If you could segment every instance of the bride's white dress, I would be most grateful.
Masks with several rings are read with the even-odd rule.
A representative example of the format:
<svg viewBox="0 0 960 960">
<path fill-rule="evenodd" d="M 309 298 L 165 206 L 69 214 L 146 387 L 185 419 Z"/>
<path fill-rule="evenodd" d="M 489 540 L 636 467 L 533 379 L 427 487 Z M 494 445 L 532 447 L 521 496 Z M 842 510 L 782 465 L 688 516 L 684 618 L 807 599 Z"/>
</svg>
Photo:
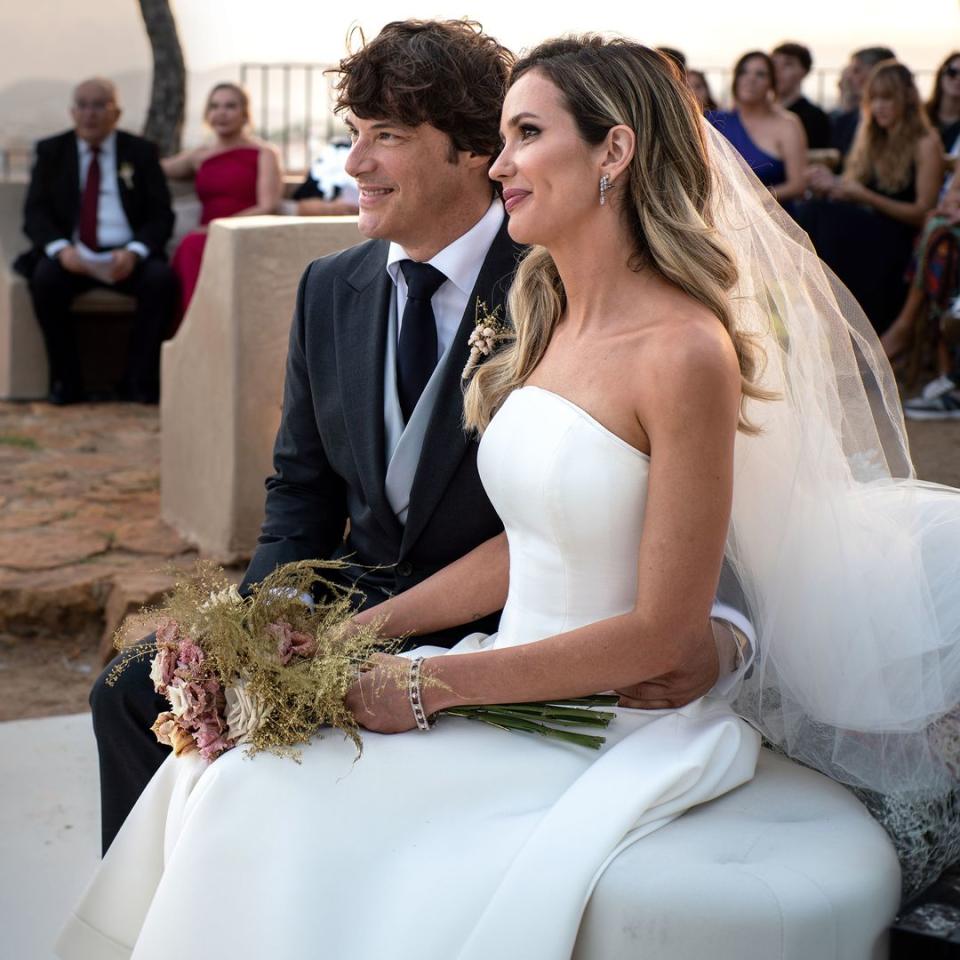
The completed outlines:
<svg viewBox="0 0 960 960">
<path fill-rule="evenodd" d="M 304 750 L 302 765 L 264 753 L 250 759 L 238 748 L 208 766 L 194 756 L 167 759 L 142 795 L 60 938 L 59 956 L 73 960 L 269 957 L 273 960 L 455 960 L 565 960 L 573 948 L 582 912 L 599 875 L 618 852 L 687 810 L 752 778 L 760 739 L 722 700 L 708 696 L 680 710 L 618 711 L 599 752 L 446 717 L 428 734 L 365 735 L 362 759 L 337 733 L 319 738 Z M 448 655 L 530 642 L 629 610 L 636 602 L 637 562 L 646 495 L 649 459 L 573 404 L 552 392 L 527 386 L 511 395 L 482 438 L 479 461 L 483 482 L 506 526 L 510 548 L 510 588 L 498 635 L 469 635 L 450 652 L 421 647 L 421 653 Z"/>
</svg>

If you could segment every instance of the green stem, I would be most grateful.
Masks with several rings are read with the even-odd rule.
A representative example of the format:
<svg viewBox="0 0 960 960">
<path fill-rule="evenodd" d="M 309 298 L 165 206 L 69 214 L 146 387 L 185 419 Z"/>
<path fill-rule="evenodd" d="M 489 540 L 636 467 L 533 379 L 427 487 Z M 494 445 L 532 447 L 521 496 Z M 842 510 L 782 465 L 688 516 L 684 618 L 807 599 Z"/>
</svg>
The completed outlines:
<svg viewBox="0 0 960 960">
<path fill-rule="evenodd" d="M 457 716 L 485 723 L 508 731 L 515 730 L 532 733 L 552 739 L 575 744 L 593 749 L 599 749 L 605 741 L 604 737 L 577 733 L 567 730 L 559 730 L 543 724 L 510 715 L 490 713 L 476 709 L 450 708 L 442 713 Z"/>
</svg>

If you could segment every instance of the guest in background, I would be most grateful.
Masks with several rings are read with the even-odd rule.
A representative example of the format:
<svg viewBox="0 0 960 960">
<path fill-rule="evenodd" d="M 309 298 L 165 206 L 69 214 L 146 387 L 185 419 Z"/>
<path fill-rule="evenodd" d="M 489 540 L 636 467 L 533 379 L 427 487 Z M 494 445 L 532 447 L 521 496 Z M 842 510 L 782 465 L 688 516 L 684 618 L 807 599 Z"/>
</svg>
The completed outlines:
<svg viewBox="0 0 960 960">
<path fill-rule="evenodd" d="M 804 128 L 808 146 L 811 150 L 830 147 L 830 120 L 825 112 L 806 98 L 802 92 L 802 85 L 812 68 L 812 55 L 806 46 L 793 42 L 785 42 L 776 47 L 772 54 L 776 78 L 776 92 L 780 105 L 798 116 Z"/>
<path fill-rule="evenodd" d="M 838 150 L 844 159 L 850 151 L 860 122 L 864 86 L 873 68 L 882 61 L 895 59 L 894 51 L 886 47 L 877 46 L 861 49 L 853 53 L 845 72 L 853 105 L 848 109 L 833 116 L 830 146 Z"/>
<path fill-rule="evenodd" d="M 699 70 L 689 69 L 685 73 L 687 84 L 697 100 L 704 114 L 718 109 L 718 105 L 711 92 L 705 73 Z"/>
<path fill-rule="evenodd" d="M 953 52 L 946 58 L 937 71 L 930 100 L 925 105 L 928 118 L 935 129 L 939 132 L 945 152 L 956 153 L 960 145 L 960 52 Z"/>
<path fill-rule="evenodd" d="M 735 107 L 734 111 L 712 111 L 707 117 L 727 138 L 740 153 L 756 175 L 778 201 L 785 205 L 803 194 L 805 187 L 806 156 L 807 144 L 802 124 L 796 116 L 776 104 L 774 91 L 776 82 L 775 66 L 769 55 L 759 50 L 743 54 L 735 66 L 732 90 Z"/>
<path fill-rule="evenodd" d="M 832 174 L 821 166 L 810 172 L 809 185 L 823 199 L 805 204 L 801 219 L 821 257 L 830 265 L 860 303 L 877 332 L 882 334 L 891 324 L 904 301 L 907 291 L 905 277 L 916 233 L 936 203 L 942 177 L 942 149 L 940 139 L 929 123 L 910 70 L 896 61 L 884 61 L 873 69 L 864 87 L 861 122 L 842 177 Z"/>
<path fill-rule="evenodd" d="M 668 46 L 660 46 L 655 48 L 660 53 L 669 58 L 679 69 L 681 76 L 685 75 L 687 60 L 685 53 L 678 49 Z"/>
<path fill-rule="evenodd" d="M 199 228 L 184 237 L 174 254 L 172 264 L 180 280 L 180 317 L 185 313 L 195 290 L 206 240 L 206 228 L 212 220 L 221 218 L 275 213 L 282 197 L 283 182 L 278 153 L 274 147 L 255 138 L 248 132 L 249 116 L 249 101 L 245 91 L 234 83 L 217 83 L 209 94 L 204 112 L 204 119 L 215 135 L 215 141 L 162 160 L 163 168 L 168 177 L 175 179 L 194 179 L 196 192 L 202 206 Z"/>
<path fill-rule="evenodd" d="M 114 83 L 99 76 L 80 83 L 73 92 L 73 130 L 38 142 L 24 210 L 24 230 L 34 247 L 16 261 L 15 268 L 27 278 L 35 312 L 44 336 L 50 371 L 50 402 L 58 405 L 82 401 L 85 395 L 70 305 L 77 294 L 96 286 L 109 286 L 136 299 L 136 314 L 131 333 L 125 372 L 119 387 L 120 398 L 147 403 L 157 403 L 159 392 L 159 354 L 162 337 L 176 308 L 176 279 L 165 259 L 164 249 L 175 223 L 168 189 L 154 144 L 116 128 L 121 112 Z"/>
<path fill-rule="evenodd" d="M 348 137 L 330 141 L 312 166 L 305 181 L 295 190 L 291 201 L 284 201 L 283 212 L 291 215 L 308 216 L 354 215 L 359 212 L 359 191 L 356 180 L 347 174 L 345 164 L 352 145 Z"/>
<path fill-rule="evenodd" d="M 904 409 L 908 416 L 918 413 L 917 419 L 935 419 L 928 414 L 951 413 L 960 418 L 960 402 L 949 396 L 960 388 L 960 377 L 957 373 L 957 348 L 960 344 L 960 316 L 957 311 L 957 301 L 960 294 L 960 180 L 954 175 L 951 185 L 926 223 L 919 238 L 908 275 L 909 293 L 899 314 L 881 339 L 887 357 L 893 362 L 908 357 L 908 376 L 915 376 L 917 369 L 933 365 L 938 375 L 924 386 L 920 396 L 904 403 Z M 960 164 L 958 159 L 954 164 L 955 171 Z"/>
<path fill-rule="evenodd" d="M 837 82 L 837 104 L 828 114 L 831 124 L 831 139 L 834 122 L 843 114 L 855 110 L 859 110 L 860 95 L 854 89 L 854 85 L 851 78 L 852 72 L 849 62 L 840 72 Z"/>
</svg>

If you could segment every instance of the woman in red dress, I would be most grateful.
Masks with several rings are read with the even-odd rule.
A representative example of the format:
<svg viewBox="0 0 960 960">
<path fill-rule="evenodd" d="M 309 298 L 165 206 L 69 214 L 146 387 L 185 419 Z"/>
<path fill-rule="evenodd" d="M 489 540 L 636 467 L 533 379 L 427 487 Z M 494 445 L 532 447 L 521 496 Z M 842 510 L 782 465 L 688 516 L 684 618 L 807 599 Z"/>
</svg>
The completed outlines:
<svg viewBox="0 0 960 960">
<path fill-rule="evenodd" d="M 200 226 L 182 239 L 173 256 L 172 265 L 180 280 L 181 294 L 179 321 L 186 312 L 199 276 L 208 224 L 218 218 L 275 213 L 282 196 L 283 183 L 278 153 L 274 147 L 248 134 L 249 102 L 245 91 L 233 83 L 218 83 L 210 92 L 205 109 L 205 120 L 216 136 L 216 141 L 162 160 L 162 165 L 168 177 L 176 179 L 194 178 L 196 191 L 202 205 Z"/>
</svg>

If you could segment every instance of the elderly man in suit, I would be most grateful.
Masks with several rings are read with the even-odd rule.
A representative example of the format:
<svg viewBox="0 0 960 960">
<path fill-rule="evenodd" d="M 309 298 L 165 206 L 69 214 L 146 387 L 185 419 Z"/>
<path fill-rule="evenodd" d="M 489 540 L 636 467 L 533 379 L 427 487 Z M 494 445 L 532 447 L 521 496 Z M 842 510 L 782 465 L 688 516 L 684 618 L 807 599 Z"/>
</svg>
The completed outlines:
<svg viewBox="0 0 960 960">
<path fill-rule="evenodd" d="M 110 286 L 137 299 L 136 315 L 131 334 L 126 370 L 120 389 L 121 398 L 154 404 L 158 398 L 160 345 L 176 305 L 176 280 L 165 259 L 164 249 L 173 229 L 174 218 L 167 185 L 154 147 L 149 141 L 115 129 L 121 113 L 114 84 L 104 78 L 91 78 L 75 87 L 72 108 L 74 129 L 39 142 L 25 205 L 24 230 L 34 247 L 17 261 L 17 269 L 28 278 L 36 315 L 43 332 L 50 368 L 50 401 L 59 405 L 85 399 L 75 337 L 69 311 L 74 296 L 96 285 Z"/>
<path fill-rule="evenodd" d="M 280 564 L 305 558 L 338 557 L 352 564 L 343 576 L 359 589 L 363 609 L 411 587 L 472 550 L 485 551 L 491 569 L 502 570 L 507 550 L 502 524 L 485 493 L 476 468 L 477 438 L 463 431 L 462 374 L 480 304 L 501 312 L 522 249 L 508 237 L 504 207 L 487 174 L 499 146 L 499 113 L 512 56 L 471 22 L 393 22 L 341 65 L 339 101 L 354 142 L 345 169 L 359 184 L 359 228 L 369 241 L 309 265 L 300 283 L 289 344 L 282 417 L 274 452 L 275 473 L 267 480 L 266 517 L 243 586 L 258 582 Z M 113 689 L 105 684 L 112 665 L 101 676 L 90 695 L 100 754 L 104 849 L 168 749 L 153 742 L 148 729 L 166 702 L 153 694 L 146 676 L 149 660 L 130 663 Z M 632 705 L 653 707 L 686 702 L 706 692 L 718 677 L 717 657 L 708 657 L 684 671 L 626 692 Z M 497 614 L 441 632 L 418 636 L 417 642 L 450 646 L 468 632 L 496 630 Z M 729 632 L 720 642 L 719 656 L 736 668 L 736 647 Z M 745 623 L 736 611 L 714 611 L 733 624 Z"/>
</svg>

